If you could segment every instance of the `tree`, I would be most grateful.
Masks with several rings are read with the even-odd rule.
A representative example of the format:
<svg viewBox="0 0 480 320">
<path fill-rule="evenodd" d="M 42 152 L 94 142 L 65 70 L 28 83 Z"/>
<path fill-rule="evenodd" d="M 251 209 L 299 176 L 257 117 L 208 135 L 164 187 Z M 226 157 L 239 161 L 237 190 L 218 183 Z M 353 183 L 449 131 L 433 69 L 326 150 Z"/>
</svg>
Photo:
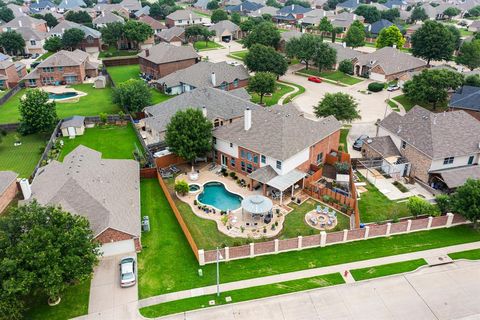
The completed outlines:
<svg viewBox="0 0 480 320">
<path fill-rule="evenodd" d="M 412 50 L 413 56 L 422 58 L 427 60 L 427 66 L 429 66 L 431 60 L 449 60 L 454 52 L 455 46 L 455 40 L 453 35 L 443 24 L 433 21 L 425 21 L 421 28 L 414 32 L 411 38 Z"/>
<path fill-rule="evenodd" d="M 300 38 L 296 37 L 291 39 L 286 43 L 285 50 L 287 57 L 292 58 L 296 58 L 305 63 L 307 71 L 309 67 L 309 63 L 314 57 L 317 44 L 321 42 L 320 38 L 311 34 L 305 33 Z"/>
<path fill-rule="evenodd" d="M 460 48 L 456 61 L 459 64 L 463 65 L 467 67 L 472 71 L 480 66 L 480 40 L 476 40 L 469 42 L 464 42 Z"/>
<path fill-rule="evenodd" d="M 389 21 L 393 23 L 400 17 L 400 13 L 398 9 L 396 8 L 392 8 L 394 9 L 389 9 L 381 12 L 381 18 Z"/>
<path fill-rule="evenodd" d="M 284 5 L 285 6 L 297 5 L 301 6 L 305 8 L 311 8 L 311 5 L 309 1 L 297 0 L 287 0 Z"/>
<path fill-rule="evenodd" d="M 26 205 L 19 206 L 11 210 L 9 214 L 0 217 L 0 273 L 2 281 L 2 289 L 0 293 L 0 313 L 3 319 L 16 319 L 23 311 L 25 297 L 37 293 L 45 294 L 51 302 L 58 301 L 65 288 L 81 281 L 87 281 L 98 261 L 99 249 L 99 243 L 95 241 L 88 220 L 84 217 L 66 212 L 59 207 L 43 206 L 34 201 Z"/>
<path fill-rule="evenodd" d="M 465 184 L 457 188 L 455 192 L 452 196 L 452 205 L 454 210 L 472 222 L 475 229 L 479 228 L 478 227 L 478 221 L 480 218 L 480 180 L 476 180 L 469 178 L 465 183 Z"/>
<path fill-rule="evenodd" d="M 254 21 L 252 19 L 249 19 L 242 21 L 239 26 L 241 30 L 242 31 L 247 33 L 251 32 L 256 25 Z"/>
<path fill-rule="evenodd" d="M 83 30 L 76 28 L 73 28 L 66 30 L 63 35 L 62 38 L 63 47 L 73 50 L 75 48 L 82 42 L 85 36 L 85 34 Z"/>
<path fill-rule="evenodd" d="M 231 15 L 230 20 L 237 25 L 240 25 L 241 23 L 241 17 L 239 13 L 237 12 L 233 12 Z"/>
<path fill-rule="evenodd" d="M 56 110 L 56 105 L 54 101 L 49 102 L 49 96 L 47 92 L 39 89 L 30 89 L 26 91 L 26 96 L 20 100 L 19 110 L 20 114 L 20 124 L 19 131 L 25 135 L 35 133 L 44 133 L 51 132 L 56 125 L 58 121 Z"/>
<path fill-rule="evenodd" d="M 431 204 L 427 201 L 423 199 L 416 196 L 408 198 L 407 207 L 412 215 L 415 217 L 425 215 L 430 215 L 434 216 L 439 214 L 436 208 Z"/>
<path fill-rule="evenodd" d="M 333 26 L 330 21 L 329 21 L 327 17 L 323 17 L 320 21 L 319 26 L 319 30 L 321 33 L 322 38 L 326 32 L 332 32 L 333 28 Z"/>
<path fill-rule="evenodd" d="M 0 8 L 0 20 L 7 22 L 8 22 L 14 19 L 15 17 L 12 10 L 9 8 L 5 6 L 1 7 Z"/>
<path fill-rule="evenodd" d="M 459 15 L 461 11 L 458 8 L 454 7 L 448 7 L 448 8 L 444 10 L 443 14 L 449 18 L 450 19 L 455 16 Z"/>
<path fill-rule="evenodd" d="M 321 42 L 323 43 L 317 43 L 316 47 L 315 48 L 314 58 L 315 64 L 318 68 L 320 73 L 323 70 L 328 69 L 332 69 L 333 67 L 336 63 L 337 51 L 326 43 Z"/>
<path fill-rule="evenodd" d="M 0 33 L 0 46 L 3 48 L 5 52 L 11 54 L 11 55 L 15 55 L 20 52 L 22 52 L 25 46 L 25 42 L 21 34 L 16 32 L 17 31 L 8 31 Z"/>
<path fill-rule="evenodd" d="M 50 52 L 55 52 L 59 51 L 62 47 L 62 40 L 58 37 L 54 36 L 45 40 L 45 43 L 43 47 L 46 50 Z"/>
<path fill-rule="evenodd" d="M 124 24 L 120 22 L 111 22 L 113 23 L 108 23 L 103 27 L 100 29 L 102 41 L 110 46 L 115 47 L 117 47 L 119 42 L 123 36 Z"/>
<path fill-rule="evenodd" d="M 454 49 L 454 50 L 458 50 L 460 47 L 462 43 L 462 39 L 461 34 L 459 28 L 458 28 L 453 25 L 446 25 L 447 30 L 451 33 L 453 37 Z"/>
<path fill-rule="evenodd" d="M 124 25 L 124 34 L 125 38 L 134 43 L 137 48 L 139 47 L 139 43 L 144 41 L 151 37 L 154 33 L 152 29 L 148 24 L 138 21 L 130 19 Z"/>
<path fill-rule="evenodd" d="M 217 0 L 212 0 L 207 3 L 207 9 L 210 10 L 215 10 L 219 8 L 219 4 Z"/>
<path fill-rule="evenodd" d="M 428 19 L 428 16 L 424 8 L 419 6 L 416 6 L 413 10 L 411 14 L 410 18 L 414 23 L 418 21 L 424 21 Z"/>
<path fill-rule="evenodd" d="M 468 11 L 468 16 L 472 17 L 476 17 L 480 16 L 480 6 L 476 6 L 474 7 Z"/>
<path fill-rule="evenodd" d="M 318 118 L 333 115 L 337 120 L 341 121 L 350 122 L 357 119 L 361 119 L 358 108 L 358 104 L 353 97 L 348 94 L 340 92 L 335 93 L 326 93 L 324 97 L 314 109 L 314 113 Z"/>
<path fill-rule="evenodd" d="M 360 21 L 356 20 L 355 20 L 349 28 L 346 34 L 344 41 L 345 41 L 347 46 L 355 48 L 358 47 L 363 46 L 365 43 L 365 36 L 366 38 L 365 30 L 362 23 Z"/>
<path fill-rule="evenodd" d="M 254 27 L 247 37 L 245 37 L 244 42 L 245 47 L 250 48 L 255 44 L 259 44 L 276 48 L 278 46 L 280 39 L 280 33 L 276 26 L 269 22 L 262 22 Z"/>
<path fill-rule="evenodd" d="M 187 194 L 189 191 L 189 184 L 184 180 L 180 180 L 175 183 L 174 188 L 175 191 L 183 196 Z"/>
<path fill-rule="evenodd" d="M 69 11 L 66 13 L 65 18 L 66 20 L 75 22 L 81 24 L 85 24 L 93 22 L 91 16 L 85 11 L 81 10 L 79 11 Z"/>
<path fill-rule="evenodd" d="M 215 36 L 215 31 L 211 30 L 207 29 L 209 28 L 204 27 L 202 30 L 202 34 L 201 35 L 203 39 L 204 40 L 207 47 L 208 47 L 208 42 L 210 39 L 210 38 Z"/>
<path fill-rule="evenodd" d="M 196 157 L 202 157 L 206 154 L 211 151 L 212 145 L 212 132 L 213 124 L 205 117 L 200 109 L 187 108 L 189 109 L 178 111 L 171 119 L 166 130 L 165 141 L 171 152 L 192 163 L 192 166 Z"/>
<path fill-rule="evenodd" d="M 266 6 L 274 7 L 275 8 L 279 8 L 279 9 L 283 6 L 275 0 L 267 0 L 266 2 Z"/>
<path fill-rule="evenodd" d="M 255 72 L 271 72 L 279 76 L 284 75 L 288 68 L 288 64 L 285 58 L 273 48 L 259 44 L 256 44 L 251 47 L 249 51 L 246 55 L 244 60 L 245 64 L 250 71 Z"/>
<path fill-rule="evenodd" d="M 336 35 L 341 33 L 343 32 L 343 28 L 341 27 L 334 27 L 331 33 L 331 42 L 334 43 L 336 42 Z"/>
<path fill-rule="evenodd" d="M 444 194 L 440 194 L 435 196 L 435 201 L 440 212 L 440 213 L 444 214 L 448 212 L 451 212 L 452 208 L 451 199 L 449 195 Z"/>
<path fill-rule="evenodd" d="M 130 79 L 121 83 L 116 86 L 113 91 L 113 101 L 123 107 L 132 112 L 138 112 L 142 110 L 151 104 L 151 93 L 147 85 L 142 80 L 136 79 Z"/>
<path fill-rule="evenodd" d="M 343 73 L 352 75 L 353 73 L 354 68 L 353 64 L 351 60 L 346 59 L 346 60 L 341 61 L 339 64 L 339 71 L 343 72 Z"/>
<path fill-rule="evenodd" d="M 275 89 L 276 77 L 275 75 L 269 72 L 258 72 L 249 79 L 248 90 L 257 93 L 260 97 L 260 104 L 262 104 L 264 95 L 268 93 L 273 93 Z"/>
<path fill-rule="evenodd" d="M 376 41 L 376 48 L 382 48 L 388 46 L 394 46 L 394 45 L 398 48 L 402 48 L 405 42 L 405 39 L 396 25 L 391 25 L 390 27 L 382 29 Z"/>
<path fill-rule="evenodd" d="M 358 6 L 355 10 L 355 14 L 364 17 L 365 21 L 365 22 L 370 23 L 370 24 L 380 20 L 382 15 L 380 11 L 375 7 L 368 5 L 363 5 L 365 4 Z"/>
<path fill-rule="evenodd" d="M 45 15 L 38 14 L 34 14 L 31 16 L 38 19 L 42 19 L 46 21 L 48 27 L 52 28 L 58 24 L 58 20 L 50 13 L 46 13 Z"/>
<path fill-rule="evenodd" d="M 415 102 L 424 103 L 430 103 L 435 111 L 437 105 L 446 103 L 448 96 L 448 90 L 454 90 L 463 85 L 464 76 L 456 72 L 445 69 L 434 69 L 430 70 L 426 69 L 419 74 L 413 76 L 412 80 L 406 82 L 403 89 L 406 97 Z"/>
<path fill-rule="evenodd" d="M 465 83 L 463 84 L 470 86 L 480 87 L 480 75 L 478 74 L 472 74 L 474 75 L 470 75 L 465 78 Z"/>
<path fill-rule="evenodd" d="M 212 23 L 216 23 L 220 21 L 227 20 L 228 20 L 228 15 L 226 11 L 219 9 L 213 11 L 211 17 L 211 21 Z"/>
</svg>

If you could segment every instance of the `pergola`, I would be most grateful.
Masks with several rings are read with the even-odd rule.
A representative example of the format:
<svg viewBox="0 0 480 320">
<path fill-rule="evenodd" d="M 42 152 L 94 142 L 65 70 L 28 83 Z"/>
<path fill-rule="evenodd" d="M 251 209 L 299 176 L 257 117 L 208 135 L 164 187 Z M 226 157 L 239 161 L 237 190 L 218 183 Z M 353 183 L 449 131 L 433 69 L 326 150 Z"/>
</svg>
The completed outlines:
<svg viewBox="0 0 480 320">
<path fill-rule="evenodd" d="M 304 186 L 304 180 L 306 173 L 296 169 L 294 169 L 284 175 L 279 175 L 267 182 L 269 186 L 279 190 L 280 192 L 280 204 L 284 203 L 283 202 L 283 195 L 285 191 L 289 188 L 291 188 L 291 195 L 293 198 L 295 187 L 294 189 L 295 185 L 298 181 L 302 180 L 302 189 Z"/>
</svg>

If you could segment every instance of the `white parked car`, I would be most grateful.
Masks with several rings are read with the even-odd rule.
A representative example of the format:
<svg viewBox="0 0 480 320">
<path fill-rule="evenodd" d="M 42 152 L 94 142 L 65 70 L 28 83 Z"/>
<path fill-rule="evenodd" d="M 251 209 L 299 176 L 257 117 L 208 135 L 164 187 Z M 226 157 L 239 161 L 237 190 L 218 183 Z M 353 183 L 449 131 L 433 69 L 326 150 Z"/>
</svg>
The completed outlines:
<svg viewBox="0 0 480 320">
<path fill-rule="evenodd" d="M 129 287 L 135 285 L 136 281 L 136 263 L 135 258 L 131 257 L 125 257 L 121 259 L 120 264 L 120 286 L 123 287 Z"/>
<path fill-rule="evenodd" d="M 226 63 L 233 66 L 237 66 L 241 65 L 239 62 L 235 61 L 227 61 Z"/>
<path fill-rule="evenodd" d="M 391 91 L 390 92 L 399 90 L 401 88 L 397 85 L 390 85 L 389 87 L 388 85 L 387 91 Z"/>
</svg>

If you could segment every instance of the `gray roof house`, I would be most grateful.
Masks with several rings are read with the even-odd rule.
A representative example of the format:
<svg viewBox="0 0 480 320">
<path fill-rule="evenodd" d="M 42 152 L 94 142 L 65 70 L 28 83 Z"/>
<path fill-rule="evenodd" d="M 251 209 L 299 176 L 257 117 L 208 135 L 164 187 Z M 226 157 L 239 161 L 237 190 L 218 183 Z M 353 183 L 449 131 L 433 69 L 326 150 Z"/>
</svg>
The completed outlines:
<svg viewBox="0 0 480 320">
<path fill-rule="evenodd" d="M 176 26 L 166 29 L 164 29 L 157 33 L 157 37 L 163 42 L 170 43 L 176 43 L 179 45 L 183 42 L 185 41 L 185 29 L 182 27 L 177 27 Z"/>
<path fill-rule="evenodd" d="M 472 86 L 464 86 L 459 89 L 451 96 L 449 104 L 449 108 L 451 108 L 454 110 L 464 110 L 479 120 L 480 120 L 480 88 Z"/>
<path fill-rule="evenodd" d="M 87 7 L 86 3 L 82 0 L 62 0 L 58 7 L 57 7 L 59 12 L 64 12 L 74 8 L 81 7 Z"/>
<path fill-rule="evenodd" d="M 358 0 L 347 0 L 347 1 L 340 3 L 337 4 L 336 8 L 337 12 L 339 10 L 346 10 L 350 12 L 352 12 L 360 5 L 360 1 Z"/>
<path fill-rule="evenodd" d="M 85 38 L 90 37 L 97 39 L 101 38 L 101 32 L 97 30 L 88 27 L 77 23 L 72 21 L 65 20 L 63 21 L 62 21 L 54 27 L 48 32 L 48 36 L 56 36 L 61 37 L 65 31 L 70 29 L 75 28 L 82 30 L 85 34 Z"/>
<path fill-rule="evenodd" d="M 264 6 L 248 13 L 247 15 L 250 17 L 260 17 L 265 14 L 267 14 L 273 16 L 277 15 L 279 9 L 275 7 L 268 6 Z"/>
<path fill-rule="evenodd" d="M 29 202 L 35 199 L 42 205 L 59 205 L 66 211 L 86 217 L 89 221 L 95 238 L 102 243 L 108 243 L 121 240 L 135 239 L 137 251 L 140 247 L 140 190 L 139 163 L 133 160 L 102 159 L 101 153 L 80 145 L 65 157 L 63 162 L 53 161 L 39 169 L 31 185 L 32 195 L 24 202 Z"/>
<path fill-rule="evenodd" d="M 209 27 L 209 30 L 215 32 L 217 41 L 233 40 L 240 39 L 242 34 L 242 33 L 239 26 L 238 26 L 234 23 L 228 20 L 222 20 L 224 21 L 220 21 L 213 25 Z"/>
<path fill-rule="evenodd" d="M 120 5 L 125 8 L 128 9 L 129 12 L 135 12 L 139 10 L 141 10 L 142 6 L 139 0 L 124 0 L 120 2 Z"/>
<path fill-rule="evenodd" d="M 415 106 L 403 116 L 394 112 L 378 123 L 378 136 L 390 136 L 399 151 L 412 164 L 410 175 L 437 189 L 453 189 L 464 183 L 468 174 L 475 176 L 479 174 L 480 166 L 478 166 L 480 153 L 479 139 L 480 135 L 480 122 L 464 111 L 443 112 L 439 114 L 431 112 L 419 106 Z M 464 177 L 463 181 L 449 185 L 444 176 L 460 168 Z"/>
<path fill-rule="evenodd" d="M 92 20 L 92 22 L 93 26 L 97 28 L 101 28 L 106 26 L 106 24 L 116 22 L 124 23 L 126 21 L 122 17 L 117 15 L 112 12 L 103 12 L 97 17 Z"/>
<path fill-rule="evenodd" d="M 4 211 L 15 197 L 17 193 L 17 181 L 18 173 L 11 171 L 0 171 L 0 215 Z"/>
<path fill-rule="evenodd" d="M 157 80 L 156 82 L 166 94 L 179 94 L 199 88 L 204 87 L 213 87 L 228 91 L 240 88 L 246 86 L 249 78 L 249 74 L 246 68 L 242 65 L 234 66 L 230 65 L 225 62 L 221 62 L 215 63 L 202 61 L 187 68 L 179 70 Z"/>
</svg>

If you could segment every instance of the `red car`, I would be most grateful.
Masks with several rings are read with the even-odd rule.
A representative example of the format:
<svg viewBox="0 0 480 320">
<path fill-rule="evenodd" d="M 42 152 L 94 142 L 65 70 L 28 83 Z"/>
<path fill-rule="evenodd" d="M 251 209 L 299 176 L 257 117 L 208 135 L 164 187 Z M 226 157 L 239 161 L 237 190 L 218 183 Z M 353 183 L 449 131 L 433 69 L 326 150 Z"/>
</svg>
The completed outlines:
<svg viewBox="0 0 480 320">
<path fill-rule="evenodd" d="M 308 81 L 314 82 L 317 83 L 321 83 L 322 81 L 322 79 L 318 77 L 312 76 L 310 77 L 308 77 Z"/>
</svg>

